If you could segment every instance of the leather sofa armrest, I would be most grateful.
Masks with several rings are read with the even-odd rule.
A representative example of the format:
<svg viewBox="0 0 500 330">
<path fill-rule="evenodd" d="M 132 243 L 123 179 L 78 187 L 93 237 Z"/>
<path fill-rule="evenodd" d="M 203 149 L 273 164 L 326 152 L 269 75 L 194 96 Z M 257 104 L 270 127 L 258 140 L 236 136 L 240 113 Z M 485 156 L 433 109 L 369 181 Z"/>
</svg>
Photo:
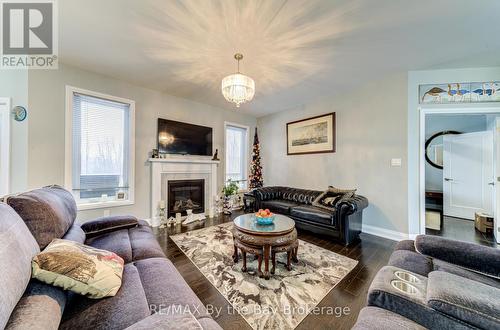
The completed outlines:
<svg viewBox="0 0 500 330">
<path fill-rule="evenodd" d="M 488 276 L 500 279 L 500 250 L 495 248 L 484 246 L 477 244 L 453 240 L 441 237 L 429 235 L 418 235 L 415 240 L 415 248 L 417 252 L 449 263 L 457 265 Z"/>
<path fill-rule="evenodd" d="M 133 216 L 128 215 L 124 216 L 112 216 L 102 217 L 83 223 L 81 227 L 85 233 L 87 238 L 89 238 L 101 235 L 107 233 L 122 229 L 126 229 L 136 227 L 139 223 L 137 218 Z"/>
<path fill-rule="evenodd" d="M 429 272 L 426 300 L 429 306 L 434 309 L 442 313 L 482 329 L 496 329 L 500 328 L 500 289 L 449 273 L 440 271 Z"/>
<path fill-rule="evenodd" d="M 339 207 L 342 211 L 347 210 L 345 211 L 347 215 L 355 213 L 359 211 L 361 211 L 367 207 L 368 207 L 369 203 L 368 199 L 366 197 L 359 195 L 354 195 L 354 196 L 345 200 L 340 203 Z"/>
</svg>

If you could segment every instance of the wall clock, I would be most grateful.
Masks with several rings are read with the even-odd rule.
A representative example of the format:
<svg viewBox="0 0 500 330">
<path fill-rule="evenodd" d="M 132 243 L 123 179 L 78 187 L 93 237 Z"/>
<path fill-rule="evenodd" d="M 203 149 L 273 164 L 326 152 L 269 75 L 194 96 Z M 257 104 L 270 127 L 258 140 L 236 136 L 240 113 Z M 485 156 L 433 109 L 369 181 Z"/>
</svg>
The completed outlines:
<svg viewBox="0 0 500 330">
<path fill-rule="evenodd" d="M 27 116 L 27 109 L 21 106 L 15 106 L 12 111 L 15 120 L 20 122 L 25 120 Z"/>
</svg>

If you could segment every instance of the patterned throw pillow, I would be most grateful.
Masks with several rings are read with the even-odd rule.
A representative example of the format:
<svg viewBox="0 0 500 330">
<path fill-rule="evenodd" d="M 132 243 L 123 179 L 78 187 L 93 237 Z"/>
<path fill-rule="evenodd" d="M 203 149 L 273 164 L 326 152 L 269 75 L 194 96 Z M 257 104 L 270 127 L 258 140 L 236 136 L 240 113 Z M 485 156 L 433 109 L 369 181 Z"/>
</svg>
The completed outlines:
<svg viewBox="0 0 500 330">
<path fill-rule="evenodd" d="M 32 277 L 37 279 L 45 283 L 60 287 L 67 290 L 96 299 L 115 295 L 121 286 L 124 263 L 123 259 L 114 253 L 109 251 L 97 249 L 86 245 L 71 241 L 62 239 L 54 239 L 44 250 L 33 258 L 32 263 Z"/>
<path fill-rule="evenodd" d="M 354 196 L 356 189 L 339 189 L 332 186 L 329 186 L 328 190 L 319 195 L 316 199 L 311 205 L 324 208 L 332 211 L 336 209 L 339 203 Z"/>
</svg>

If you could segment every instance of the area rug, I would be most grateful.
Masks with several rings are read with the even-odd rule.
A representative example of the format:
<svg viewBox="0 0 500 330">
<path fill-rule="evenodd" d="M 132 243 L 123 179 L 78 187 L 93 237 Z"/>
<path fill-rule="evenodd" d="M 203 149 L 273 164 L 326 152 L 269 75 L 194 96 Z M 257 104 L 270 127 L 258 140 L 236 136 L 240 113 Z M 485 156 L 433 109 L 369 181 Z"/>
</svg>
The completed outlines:
<svg viewBox="0 0 500 330">
<path fill-rule="evenodd" d="M 173 236 L 171 238 L 201 272 L 230 303 L 234 311 L 238 312 L 249 324 L 254 329 L 294 329 L 311 311 L 316 312 L 328 313 L 328 308 L 318 311 L 317 304 L 356 266 L 357 261 L 351 259 L 306 242 L 299 240 L 298 263 L 294 264 L 291 272 L 286 270 L 286 254 L 278 254 L 275 274 L 268 280 L 256 276 L 257 262 L 252 256 L 247 256 L 247 273 L 241 272 L 242 260 L 237 264 L 233 263 L 232 256 L 233 252 L 232 223 L 226 223 L 221 225 L 206 228 Z"/>
</svg>

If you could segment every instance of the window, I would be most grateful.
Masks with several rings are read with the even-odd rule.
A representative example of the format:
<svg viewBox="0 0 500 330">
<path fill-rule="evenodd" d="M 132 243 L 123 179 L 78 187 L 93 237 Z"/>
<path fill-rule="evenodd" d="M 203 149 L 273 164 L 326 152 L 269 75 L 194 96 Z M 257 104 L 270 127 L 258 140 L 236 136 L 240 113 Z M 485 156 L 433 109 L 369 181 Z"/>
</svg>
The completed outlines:
<svg viewBox="0 0 500 330">
<path fill-rule="evenodd" d="M 247 189 L 248 145 L 248 127 L 246 127 L 234 124 L 226 123 L 225 126 L 225 141 L 226 151 L 225 155 L 226 161 L 225 167 L 226 175 L 226 182 L 230 180 L 237 183 L 240 189 Z"/>
<path fill-rule="evenodd" d="M 134 101 L 114 97 L 69 87 L 67 88 L 68 106 L 66 145 L 66 187 L 72 191 L 80 209 L 85 209 L 133 204 L 133 187 L 134 179 L 133 175 L 134 149 Z"/>
</svg>

